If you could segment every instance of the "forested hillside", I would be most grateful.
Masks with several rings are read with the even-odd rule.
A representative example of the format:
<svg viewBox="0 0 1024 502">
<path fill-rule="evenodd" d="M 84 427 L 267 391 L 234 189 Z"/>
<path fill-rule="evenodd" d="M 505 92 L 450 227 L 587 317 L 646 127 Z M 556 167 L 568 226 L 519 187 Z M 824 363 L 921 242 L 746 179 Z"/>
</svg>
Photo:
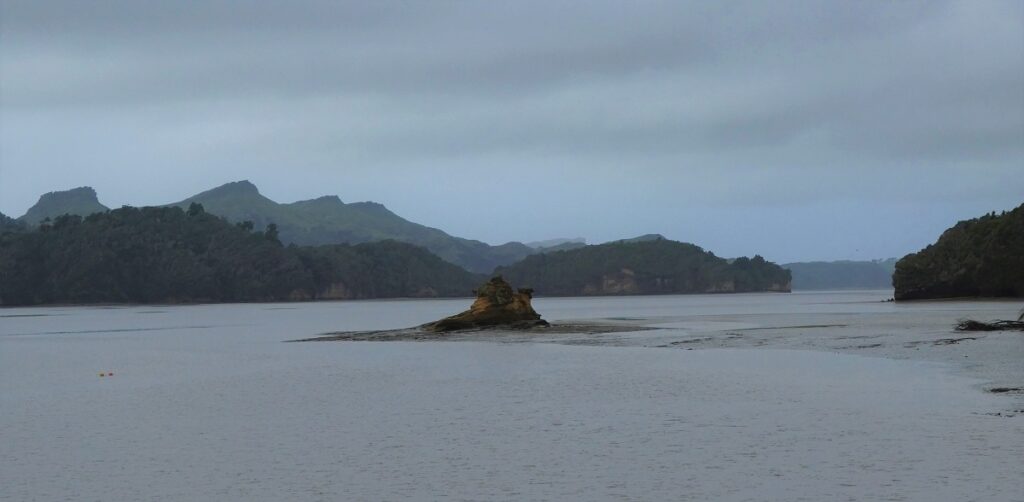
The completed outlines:
<svg viewBox="0 0 1024 502">
<path fill-rule="evenodd" d="M 511 266 L 499 268 L 496 272 L 506 277 L 513 284 L 533 288 L 537 294 L 553 296 L 743 292 L 770 291 L 789 292 L 791 279 L 789 271 L 760 257 L 735 259 L 731 262 L 706 251 L 695 245 L 658 238 L 622 241 L 530 256 Z"/>
<path fill-rule="evenodd" d="M 85 217 L 65 215 L 29 231 L 0 234 L 0 305 L 21 305 L 55 303 L 83 303 L 218 302 L 442 296 L 468 296 L 480 278 L 417 247 L 392 241 L 362 244 L 310 247 L 282 246 L 275 225 L 254 233 L 252 223 L 233 224 L 206 212 L 197 203 L 186 212 L 179 208 L 122 208 Z"/>
<path fill-rule="evenodd" d="M 901 300 L 959 297 L 1024 297 L 1024 204 L 1008 212 L 987 214 L 979 218 L 959 222 L 940 236 L 937 242 L 916 253 L 908 255 L 897 262 L 894 276 L 895 298 Z"/>
<path fill-rule="evenodd" d="M 208 212 L 228 219 L 233 222 L 252 221 L 258 231 L 271 223 L 277 224 L 282 242 L 303 245 L 316 245 L 346 243 L 353 244 L 391 239 L 423 247 L 440 257 L 473 272 L 488 273 L 497 266 L 512 263 L 534 252 L 532 248 L 517 242 L 492 246 L 480 241 L 454 237 L 441 230 L 409 221 L 394 213 L 381 204 L 372 202 L 343 203 L 336 195 L 284 204 L 276 202 L 262 195 L 254 185 L 246 180 L 226 184 L 173 204 L 186 209 L 192 203 L 202 204 Z"/>
<path fill-rule="evenodd" d="M 0 214 L 0 234 L 7 233 L 5 232 L 21 231 L 25 229 L 25 225 L 21 222 L 20 222 L 1 213 Z"/>
</svg>

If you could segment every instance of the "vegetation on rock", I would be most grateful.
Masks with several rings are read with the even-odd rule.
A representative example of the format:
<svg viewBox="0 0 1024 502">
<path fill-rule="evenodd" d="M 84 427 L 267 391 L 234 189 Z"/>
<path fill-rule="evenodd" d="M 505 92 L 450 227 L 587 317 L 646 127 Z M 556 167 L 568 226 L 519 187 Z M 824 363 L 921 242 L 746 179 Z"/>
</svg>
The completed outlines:
<svg viewBox="0 0 1024 502">
<path fill-rule="evenodd" d="M 728 261 L 695 245 L 657 238 L 622 241 L 530 256 L 511 266 L 499 268 L 496 273 L 501 274 L 513 282 L 532 288 L 539 294 L 553 296 L 645 294 L 790 291 L 790 272 L 758 256 Z"/>
<path fill-rule="evenodd" d="M 55 303 L 109 303 L 220 302 L 439 296 L 465 296 L 470 292 L 478 277 L 442 260 L 419 247 L 391 241 L 364 244 L 311 247 L 282 246 L 276 226 L 269 223 L 263 231 L 253 231 L 253 223 L 232 224 L 203 210 L 202 206 L 194 203 L 187 212 L 179 208 L 122 208 L 85 217 L 64 215 L 31 231 L 0 234 L 0 305 L 21 305 Z"/>
<path fill-rule="evenodd" d="M 422 326 L 422 328 L 429 331 L 442 332 L 490 327 L 502 327 L 514 329 L 523 329 L 549 325 L 531 306 L 532 289 L 520 289 L 514 292 L 510 284 L 500 276 L 495 276 L 476 290 L 476 298 L 469 310 Z"/>
<path fill-rule="evenodd" d="M 937 242 L 916 253 L 908 255 L 897 262 L 893 279 L 896 300 L 903 300 L 966 297 L 1024 297 L 1024 204 L 1010 211 L 999 214 L 991 213 L 978 218 L 962 221 L 944 232 Z"/>
</svg>

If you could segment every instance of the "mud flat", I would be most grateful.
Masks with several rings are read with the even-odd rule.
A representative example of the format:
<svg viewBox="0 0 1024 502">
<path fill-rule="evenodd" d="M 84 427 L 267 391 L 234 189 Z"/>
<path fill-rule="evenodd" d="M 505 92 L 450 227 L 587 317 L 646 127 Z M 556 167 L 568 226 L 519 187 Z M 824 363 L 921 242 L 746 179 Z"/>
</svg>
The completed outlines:
<svg viewBox="0 0 1024 502">
<path fill-rule="evenodd" d="M 606 334 L 655 330 L 660 328 L 649 326 L 609 323 L 560 323 L 547 326 L 533 326 L 522 328 L 502 326 L 438 332 L 418 327 L 391 330 L 357 331 L 326 333 L 316 337 L 292 340 L 288 342 L 353 341 L 485 341 L 508 342 L 548 342 L 557 341 L 557 337 L 567 335 L 602 335 Z"/>
<path fill-rule="evenodd" d="M 505 343 L 549 343 L 565 345 L 628 347 L 649 347 L 690 350 L 717 349 L 780 349 L 807 350 L 893 359 L 944 363 L 953 371 L 978 380 L 976 388 L 1004 397 L 1005 405 L 1001 415 L 1024 417 L 1024 392 L 998 392 L 1002 389 L 1022 389 L 1024 385 L 1024 334 L 1018 331 L 957 331 L 958 323 L 967 318 L 994 320 L 1015 317 L 1020 309 L 1019 302 L 1001 301 L 942 301 L 895 304 L 884 301 L 887 292 L 840 292 L 825 303 L 820 294 L 795 294 L 788 298 L 758 297 L 758 308 L 746 308 L 750 313 L 736 313 L 740 308 L 721 309 L 721 305 L 743 298 L 722 298 L 701 310 L 700 306 L 633 311 L 628 315 L 611 315 L 601 318 L 562 318 L 557 308 L 551 326 L 525 329 L 495 328 L 462 330 L 437 334 L 420 328 L 389 330 L 337 332 L 296 341 L 459 341 Z M 545 312 L 556 306 L 588 302 L 582 299 L 539 299 L 540 309 Z M 622 302 L 654 303 L 679 301 L 669 297 L 648 299 L 621 299 Z M 761 301 L 777 304 L 771 308 L 760 308 Z M 616 314 L 612 301 L 605 313 Z"/>
</svg>

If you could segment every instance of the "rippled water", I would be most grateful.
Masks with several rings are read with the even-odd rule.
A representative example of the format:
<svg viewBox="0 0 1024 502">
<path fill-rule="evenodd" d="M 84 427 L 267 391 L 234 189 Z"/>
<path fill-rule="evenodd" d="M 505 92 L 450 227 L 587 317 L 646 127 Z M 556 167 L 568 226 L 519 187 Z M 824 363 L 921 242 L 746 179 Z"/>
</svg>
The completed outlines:
<svg viewBox="0 0 1024 502">
<path fill-rule="evenodd" d="M 769 500 L 1020 500 L 1024 491 L 1019 465 L 1024 455 L 1024 420 L 984 414 L 1000 406 L 997 397 L 978 391 L 977 382 L 940 364 L 805 351 L 754 349 L 680 350 L 669 348 L 575 346 L 535 343 L 280 343 L 326 331 L 396 328 L 421 323 L 462 309 L 466 300 L 154 307 L 2 309 L 0 317 L 0 497 L 13 500 Z M 871 301 L 878 293 L 811 295 L 757 295 L 537 300 L 538 309 L 552 319 L 627 318 L 754 312 L 783 315 L 904 315 L 897 306 Z M 1007 310 L 1004 304 L 973 304 L 975 310 Z M 905 312 L 909 319 L 934 307 L 924 304 Z"/>
</svg>

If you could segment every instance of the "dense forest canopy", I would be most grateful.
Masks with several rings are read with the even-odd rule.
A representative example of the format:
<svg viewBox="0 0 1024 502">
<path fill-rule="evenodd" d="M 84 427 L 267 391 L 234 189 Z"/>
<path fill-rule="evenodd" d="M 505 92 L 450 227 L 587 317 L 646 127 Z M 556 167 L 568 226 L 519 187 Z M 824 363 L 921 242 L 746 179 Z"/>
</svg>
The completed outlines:
<svg viewBox="0 0 1024 502">
<path fill-rule="evenodd" d="M 730 261 L 716 256 L 695 245 L 658 238 L 622 241 L 530 256 L 520 262 L 496 270 L 516 285 L 533 288 L 538 295 L 570 296 L 574 295 L 653 294 L 721 292 L 790 291 L 790 272 L 758 256 Z"/>
<path fill-rule="evenodd" d="M 1008 212 L 987 214 L 981 217 L 960 222 L 943 233 L 937 242 L 916 253 L 908 255 L 897 262 L 894 275 L 895 299 L 900 300 L 961 297 L 1024 297 L 1024 204 Z"/>
<path fill-rule="evenodd" d="M 276 225 L 270 224 L 262 231 L 253 231 L 253 223 L 232 224 L 203 210 L 202 205 L 194 204 L 186 211 L 179 208 L 123 208 L 87 216 L 65 215 L 29 231 L 0 234 L 0 305 L 21 305 L 55 303 L 109 303 L 271 301 L 328 298 L 362 298 L 436 296 L 468 296 L 480 278 L 413 245 L 389 241 L 362 244 L 310 247 L 284 246 L 280 242 Z"/>
</svg>

